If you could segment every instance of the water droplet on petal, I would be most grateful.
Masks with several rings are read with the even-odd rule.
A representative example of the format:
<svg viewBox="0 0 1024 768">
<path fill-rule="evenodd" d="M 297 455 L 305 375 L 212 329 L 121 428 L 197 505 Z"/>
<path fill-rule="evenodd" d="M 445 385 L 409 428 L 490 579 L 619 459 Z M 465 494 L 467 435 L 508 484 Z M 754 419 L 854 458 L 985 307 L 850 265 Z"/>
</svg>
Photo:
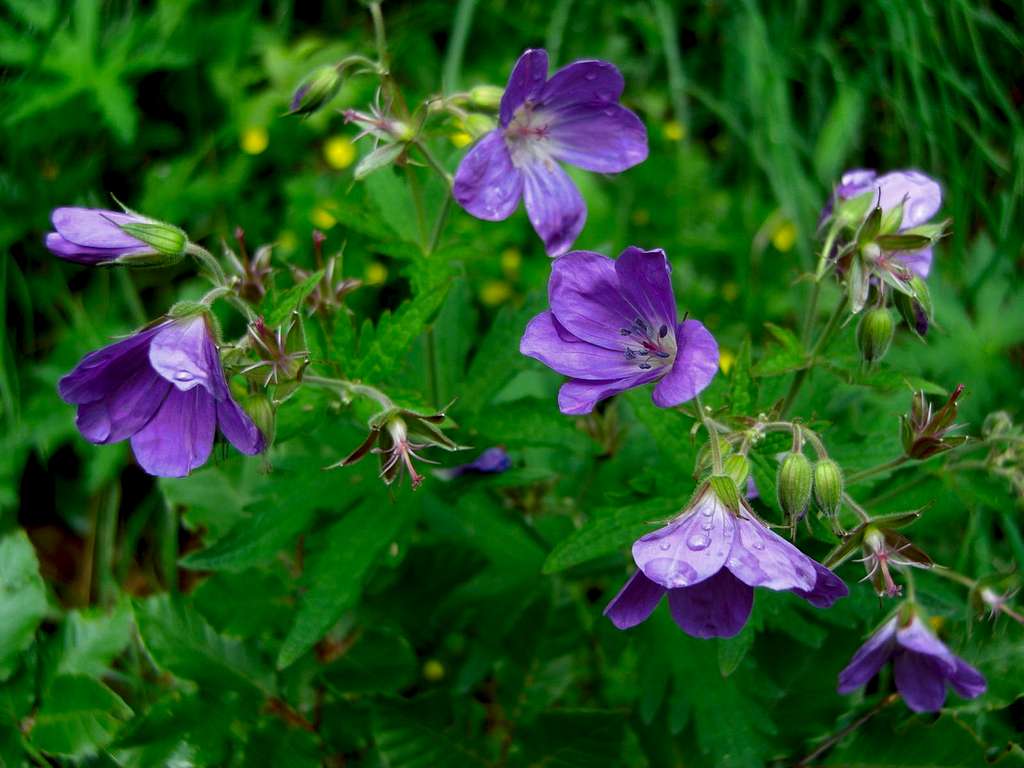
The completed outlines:
<svg viewBox="0 0 1024 768">
<path fill-rule="evenodd" d="M 691 550 L 698 551 L 702 550 L 708 547 L 711 542 L 710 538 L 706 535 L 702 534 L 693 534 L 687 541 L 687 545 Z"/>
<path fill-rule="evenodd" d="M 186 371 L 177 371 L 174 376 L 175 380 L 184 382 L 193 380 L 193 376 L 190 372 Z"/>
<path fill-rule="evenodd" d="M 589 81 L 592 81 L 596 79 L 597 75 L 594 71 L 590 71 L 585 74 L 585 79 Z"/>
<path fill-rule="evenodd" d="M 752 545 L 753 549 L 758 550 L 763 550 L 765 547 L 764 543 L 760 541 L 755 541 Z"/>
<path fill-rule="evenodd" d="M 711 507 L 705 507 L 702 511 L 702 515 L 709 517 L 713 515 L 714 511 Z"/>
<path fill-rule="evenodd" d="M 713 529 L 714 525 L 713 521 L 706 521 L 701 524 L 701 528 L 706 531 Z"/>
<path fill-rule="evenodd" d="M 660 543 L 659 548 L 663 551 L 668 551 L 671 547 L 671 543 L 667 541 Z"/>
</svg>

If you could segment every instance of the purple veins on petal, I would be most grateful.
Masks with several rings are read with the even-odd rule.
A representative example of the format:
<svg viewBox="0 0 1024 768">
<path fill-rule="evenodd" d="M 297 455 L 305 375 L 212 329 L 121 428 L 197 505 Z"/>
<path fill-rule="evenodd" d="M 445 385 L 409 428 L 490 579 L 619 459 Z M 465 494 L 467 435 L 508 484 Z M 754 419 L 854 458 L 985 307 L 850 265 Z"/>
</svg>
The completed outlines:
<svg viewBox="0 0 1024 768">
<path fill-rule="evenodd" d="M 733 637 L 741 631 L 750 616 L 753 603 L 753 588 L 736 579 L 728 570 L 722 569 L 709 578 L 691 587 L 669 590 L 669 603 L 673 619 L 682 630 L 692 636 L 702 638 L 720 637 L 724 638 Z"/>
<path fill-rule="evenodd" d="M 615 597 L 609 603 L 603 613 L 608 617 L 618 629 L 628 629 L 641 623 L 649 617 L 666 591 L 664 587 L 648 579 L 641 571 L 637 570 Z"/>
<path fill-rule="evenodd" d="M 838 692 L 843 694 L 848 693 L 864 685 L 874 677 L 891 656 L 896 646 L 895 633 L 896 635 L 897 618 L 893 617 L 870 637 L 858 650 L 849 663 L 839 674 Z"/>
<path fill-rule="evenodd" d="M 457 202 L 471 214 L 483 220 L 496 221 L 508 218 L 518 207 L 523 191 L 523 177 L 519 170 L 513 167 L 510 154 L 499 131 L 495 130 L 483 137 L 469 152 L 460 164 L 454 177 L 453 194 Z"/>
</svg>

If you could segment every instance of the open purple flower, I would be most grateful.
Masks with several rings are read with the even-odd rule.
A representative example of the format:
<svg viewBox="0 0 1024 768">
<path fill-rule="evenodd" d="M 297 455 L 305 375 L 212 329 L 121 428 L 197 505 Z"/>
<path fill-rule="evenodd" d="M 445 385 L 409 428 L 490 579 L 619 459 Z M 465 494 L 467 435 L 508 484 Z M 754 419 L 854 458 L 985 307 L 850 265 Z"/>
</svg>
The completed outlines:
<svg viewBox="0 0 1024 768">
<path fill-rule="evenodd" d="M 760 521 L 743 501 L 737 514 L 729 510 L 709 486 L 705 488 L 682 514 L 666 526 L 638 539 L 633 546 L 633 557 L 639 569 L 603 611 L 620 630 L 635 626 L 648 618 L 667 591 L 672 617 L 685 633 L 697 637 L 732 637 L 741 631 L 752 611 L 754 587 L 791 591 L 817 607 L 828 607 L 848 593 L 846 585 L 831 570 L 811 559 Z"/>
<path fill-rule="evenodd" d="M 903 212 L 898 231 L 903 232 L 927 223 L 941 207 L 942 193 L 940 185 L 932 178 L 916 170 L 893 171 L 878 177 L 875 171 L 867 169 L 855 169 L 844 173 L 832 199 L 823 213 L 826 218 L 838 203 L 872 193 L 871 208 L 880 207 L 884 214 L 902 204 Z M 926 278 L 930 271 L 933 255 L 931 246 L 917 250 L 893 253 L 893 258 L 921 278 Z"/>
<path fill-rule="evenodd" d="M 141 266 L 153 266 L 173 263 L 182 257 L 188 242 L 185 233 L 177 227 L 130 212 L 124 213 L 106 210 L 75 207 L 59 207 L 52 212 L 51 218 L 55 231 L 46 234 L 45 245 L 52 253 L 63 259 L 89 265 L 113 263 L 129 263 Z"/>
<path fill-rule="evenodd" d="M 125 339 L 86 355 L 74 370 L 59 381 L 59 393 L 65 401 L 78 406 L 76 423 L 83 436 L 92 443 L 105 444 L 130 439 L 136 459 L 145 471 L 156 476 L 181 477 L 208 461 L 217 428 L 239 451 L 252 455 L 263 451 L 265 438 L 230 393 L 206 315 L 198 315 L 164 320 Z"/>
<path fill-rule="evenodd" d="M 543 49 L 526 50 L 515 65 L 501 100 L 498 127 L 483 137 L 462 160 L 454 178 L 454 196 L 461 206 L 478 218 L 491 221 L 507 219 L 515 210 L 523 197 L 531 223 L 552 257 L 566 252 L 581 231 L 586 217 L 586 206 L 577 188 L 558 163 L 566 163 L 600 173 L 619 173 L 645 160 L 648 153 L 646 128 L 636 115 L 618 103 L 624 88 L 624 80 L 615 65 L 599 60 L 581 60 L 565 66 L 548 79 L 548 57 Z"/>
<path fill-rule="evenodd" d="M 597 402 L 627 389 L 657 381 L 652 400 L 660 407 L 670 407 L 691 399 L 709 385 L 717 371 L 718 345 L 709 331 L 697 320 L 678 321 L 668 262 L 663 251 L 628 247 L 616 261 L 595 252 L 575 251 L 555 259 L 548 286 L 550 310 L 540 313 L 527 324 L 519 350 L 571 379 L 561 387 L 558 398 L 559 409 L 566 414 L 590 413 Z"/>
<path fill-rule="evenodd" d="M 896 615 L 883 625 L 856 653 L 849 664 L 839 675 L 838 692 L 843 694 L 851 692 L 867 683 L 888 660 L 893 660 L 895 685 L 908 707 L 916 712 L 932 712 L 940 710 L 945 701 L 947 681 L 961 697 L 973 699 L 986 691 L 986 681 L 977 669 L 955 655 L 932 633 L 916 614 L 908 621 Z"/>
</svg>

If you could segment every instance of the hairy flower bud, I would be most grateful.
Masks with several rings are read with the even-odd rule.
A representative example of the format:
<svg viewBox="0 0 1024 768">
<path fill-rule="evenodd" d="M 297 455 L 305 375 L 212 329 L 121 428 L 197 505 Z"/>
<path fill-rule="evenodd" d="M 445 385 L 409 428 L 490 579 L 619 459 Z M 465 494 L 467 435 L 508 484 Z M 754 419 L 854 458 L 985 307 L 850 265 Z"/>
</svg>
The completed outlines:
<svg viewBox="0 0 1024 768">
<path fill-rule="evenodd" d="M 933 314 L 933 306 L 927 284 L 919 276 L 913 275 L 908 284 L 913 292 L 912 296 L 899 291 L 895 292 L 895 305 L 909 328 L 922 337 L 927 333 Z"/>
<path fill-rule="evenodd" d="M 837 516 L 841 505 L 843 489 L 843 479 L 842 472 L 839 466 L 834 460 L 826 458 L 818 461 L 814 468 L 813 487 L 814 498 L 821 513 L 833 519 Z"/>
<path fill-rule="evenodd" d="M 504 91 L 501 87 L 493 85 L 480 85 L 472 88 L 469 92 L 469 98 L 471 103 L 475 106 L 484 109 L 489 109 L 493 110 L 498 108 Z"/>
<path fill-rule="evenodd" d="M 777 491 L 779 504 L 784 513 L 792 520 L 799 520 L 805 515 L 812 495 L 813 477 L 812 467 L 808 458 L 802 452 L 789 452 L 780 464 L 777 481 Z"/>
<path fill-rule="evenodd" d="M 892 316 L 887 308 L 876 307 L 866 311 L 859 322 L 856 335 L 857 343 L 864 361 L 868 363 L 874 363 L 881 360 L 887 352 L 894 334 L 894 324 Z"/>
<path fill-rule="evenodd" d="M 750 471 L 750 463 L 746 456 L 739 454 L 733 454 L 726 457 L 723 462 L 723 467 L 725 472 L 735 483 L 741 493 L 746 494 L 748 487 L 747 482 Z"/>
<path fill-rule="evenodd" d="M 311 115 L 318 111 L 336 96 L 342 85 L 342 78 L 336 66 L 332 65 L 324 65 L 312 71 L 303 81 L 294 92 L 290 104 L 290 114 Z"/>
</svg>

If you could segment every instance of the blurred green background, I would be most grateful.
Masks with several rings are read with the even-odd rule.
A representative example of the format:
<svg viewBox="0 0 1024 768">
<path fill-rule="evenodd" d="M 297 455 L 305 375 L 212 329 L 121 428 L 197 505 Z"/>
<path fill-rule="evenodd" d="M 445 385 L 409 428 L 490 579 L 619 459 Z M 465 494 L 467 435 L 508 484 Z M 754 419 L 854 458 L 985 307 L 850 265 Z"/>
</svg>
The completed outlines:
<svg viewBox="0 0 1024 768">
<path fill-rule="evenodd" d="M 440 273 L 409 254 L 421 239 L 408 185 L 421 184 L 429 213 L 437 210 L 442 189 L 415 169 L 352 180 L 353 165 L 369 150 L 334 108 L 307 119 L 284 116 L 292 89 L 313 66 L 374 49 L 370 15 L 358 2 L 0 1 L 0 250 L 4 330 L 0 371 L 0 514 L 6 542 L 0 622 L 32 600 L 41 606 L 27 632 L 3 631 L 0 764 L 193 765 L 788 765 L 867 710 L 833 693 L 835 674 L 883 609 L 862 584 L 833 616 L 759 594 L 756 642 L 700 643 L 680 634 L 663 614 L 635 633 L 617 634 L 599 614 L 627 573 L 629 534 L 597 554 L 551 564 L 551 552 L 589 517 L 647 502 L 653 520 L 692 490 L 689 421 L 654 415 L 644 392 L 580 427 L 554 410 L 557 377 L 515 351 L 524 321 L 542 307 L 549 263 L 522 210 L 504 224 L 486 224 L 453 209 L 439 255 L 447 288 L 421 305 L 439 346 L 438 405 L 454 398 L 459 443 L 508 446 L 517 468 L 505 475 L 386 495 L 369 465 L 347 472 L 320 472 L 359 443 L 362 418 L 306 391 L 280 413 L 273 469 L 226 455 L 188 480 L 155 482 L 135 468 L 124 445 L 94 448 L 80 438 L 55 383 L 84 354 L 204 290 L 188 265 L 161 271 L 91 270 L 57 261 L 41 246 L 53 206 L 111 206 L 111 195 L 147 215 L 177 223 L 216 253 L 240 226 L 250 247 L 273 241 L 278 288 L 290 286 L 289 267 L 312 268 L 314 227 L 364 286 L 347 299 L 360 337 L 313 329 L 315 343 L 337 371 L 356 369 L 412 402 L 428 405 L 422 326 L 404 337 L 376 319 L 420 299 Z M 590 209 L 578 246 L 616 255 L 629 243 L 668 251 L 681 309 L 709 325 L 723 347 L 722 373 L 708 400 L 725 404 L 749 335 L 755 357 L 779 354 L 764 322 L 797 328 L 809 289 L 799 276 L 815 262 L 817 214 L 844 168 L 917 168 L 942 181 L 953 234 L 938 247 L 931 279 L 938 320 L 925 345 L 901 331 L 881 373 L 869 380 L 856 371 L 851 326 L 841 337 L 832 371 L 816 373 L 795 411 L 840 426 L 827 437 L 847 469 L 864 468 L 898 451 L 897 415 L 909 407 L 908 380 L 934 382 L 935 393 L 966 384 L 960 419 L 974 435 L 993 410 L 1020 418 L 1024 297 L 1019 278 L 1024 246 L 1024 28 L 1020 3 L 906 0 L 846 2 L 599 2 L 595 0 L 388 2 L 383 5 L 396 78 L 410 102 L 484 83 L 502 85 L 523 48 L 546 47 L 554 69 L 578 57 L 610 59 L 627 80 L 624 100 L 648 125 L 651 159 L 619 177 L 574 173 Z M 967 630 L 962 594 L 943 584 L 921 588 L 991 679 L 990 695 L 933 723 L 892 707 L 823 759 L 838 765 L 980 765 L 985 756 L 1020 762 L 1024 649 L 1018 625 Z M 1018 456 L 1003 474 L 929 471 L 919 483 L 882 476 L 873 492 L 882 510 L 932 506 L 918 529 L 934 558 L 977 577 L 1022 562 Z M 429 143 L 452 171 L 471 137 L 454 120 L 431 126 Z M 756 367 L 750 416 L 779 398 L 789 379 Z M 365 108 L 375 95 L 371 77 L 353 77 L 332 106 Z M 225 536 L 246 536 L 247 554 L 178 561 Z M 332 603 L 311 628 L 294 629 L 295 606 L 315 599 Z M 278 652 L 286 635 L 297 656 L 284 665 Z M 827 315 L 838 292 L 826 293 L 818 311 Z M 243 327 L 225 314 L 229 337 Z M 70 716 L 58 702 L 81 702 Z"/>
</svg>

